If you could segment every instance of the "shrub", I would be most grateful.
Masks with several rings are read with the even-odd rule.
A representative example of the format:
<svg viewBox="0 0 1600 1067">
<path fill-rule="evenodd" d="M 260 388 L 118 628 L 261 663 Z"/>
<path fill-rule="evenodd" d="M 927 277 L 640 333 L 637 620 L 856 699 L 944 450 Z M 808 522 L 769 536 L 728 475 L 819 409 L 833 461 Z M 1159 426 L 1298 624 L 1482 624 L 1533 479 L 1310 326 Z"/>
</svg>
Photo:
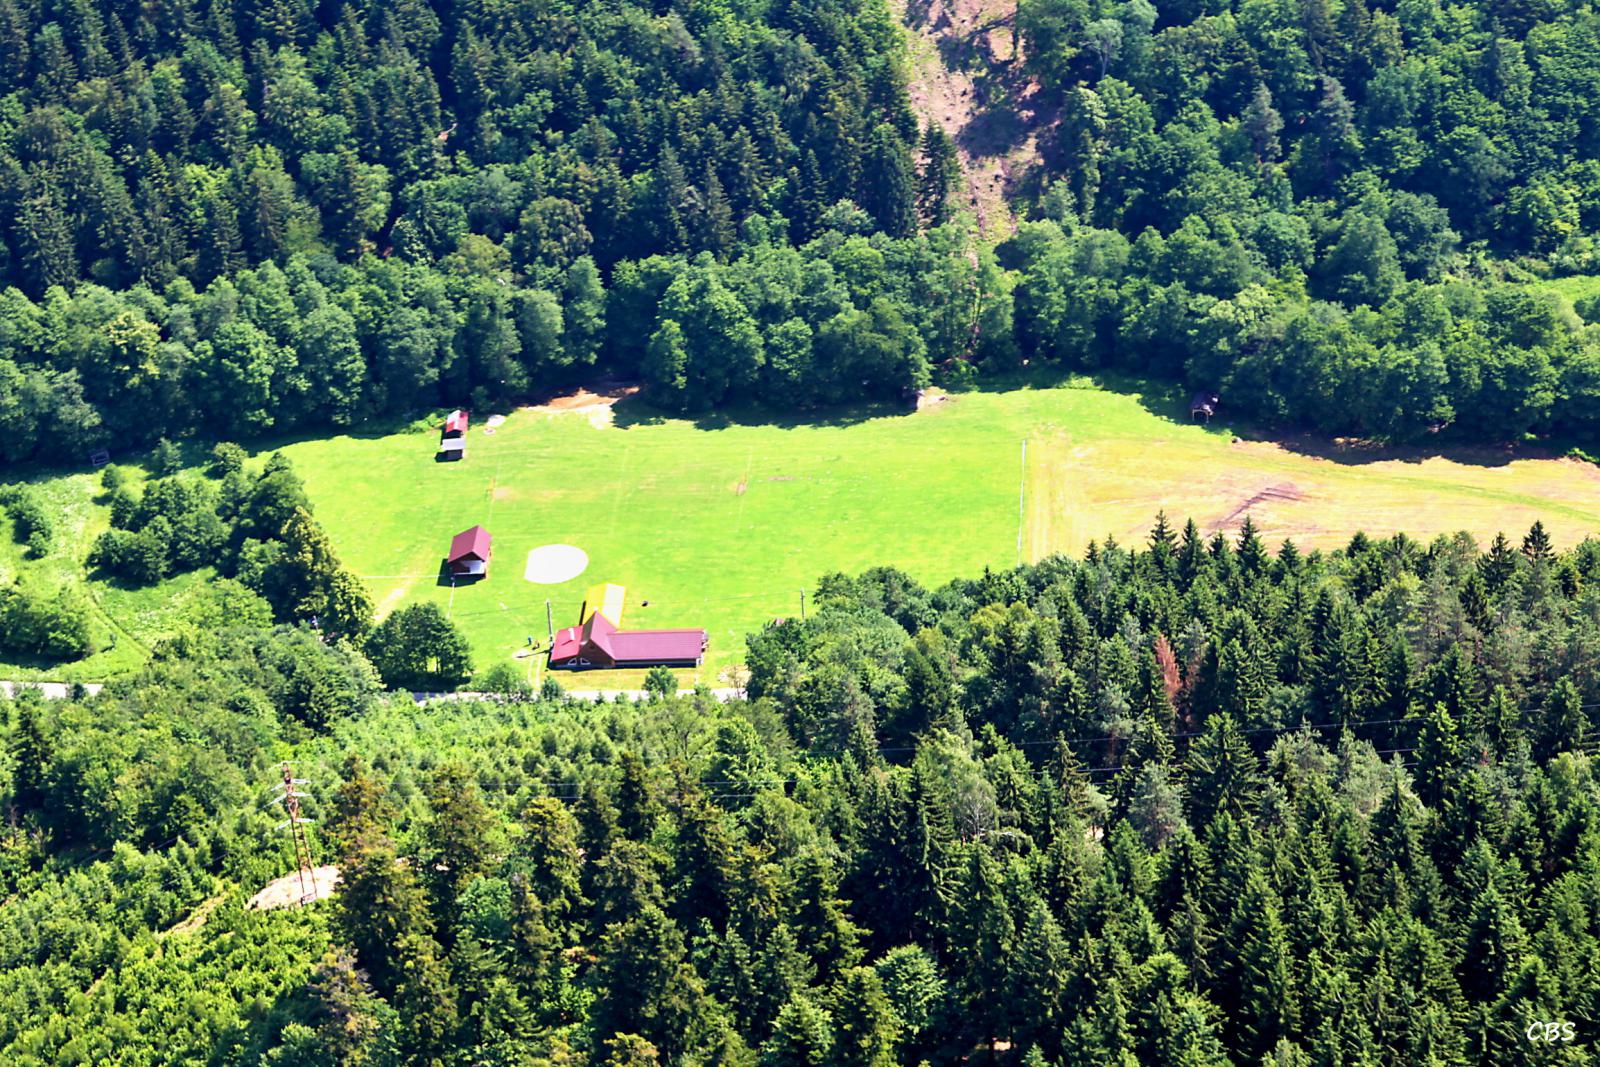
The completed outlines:
<svg viewBox="0 0 1600 1067">
<path fill-rule="evenodd" d="M 78 659 L 96 650 L 91 637 L 89 613 L 81 595 L 71 589 L 50 593 L 20 584 L 0 589 L 0 647 L 10 653 L 56 660 Z"/>
<path fill-rule="evenodd" d="M 474 688 L 482 692 L 494 694 L 509 700 L 526 700 L 532 697 L 533 689 L 527 672 L 513 663 L 501 662 L 495 664 L 479 674 L 473 681 Z"/>
<path fill-rule="evenodd" d="M 30 555 L 37 557 L 44 555 L 48 550 L 53 533 L 53 523 L 47 509 L 35 491 L 27 486 L 10 486 L 0 490 L 0 504 L 5 507 L 12 520 L 14 541 L 28 547 Z"/>
<path fill-rule="evenodd" d="M 103 468 L 100 480 L 101 487 L 108 492 L 113 493 L 127 484 L 128 476 L 126 469 L 117 464 L 110 464 Z"/>
<path fill-rule="evenodd" d="M 220 442 L 212 448 L 209 474 L 219 478 L 243 471 L 247 458 L 247 453 L 242 447 L 231 442 Z"/>
<path fill-rule="evenodd" d="M 183 468 L 183 458 L 181 448 L 165 438 L 161 438 L 150 452 L 149 466 L 152 472 L 159 476 L 173 475 Z"/>
<path fill-rule="evenodd" d="M 676 677 L 670 669 L 662 666 L 655 666 L 650 669 L 644 679 L 643 686 L 653 699 L 663 699 L 676 694 L 678 685 Z"/>
<path fill-rule="evenodd" d="M 112 490 L 109 501 L 110 518 L 113 526 L 125 530 L 134 528 L 139 507 L 140 499 L 125 483 Z"/>
<path fill-rule="evenodd" d="M 119 578 L 130 585 L 140 586 L 152 584 L 166 576 L 168 568 L 166 540 L 162 536 L 163 529 L 148 529 L 136 532 L 123 529 L 113 529 L 105 532 L 95 542 L 87 561 L 91 567 L 100 569 Z M 160 524 L 164 529 L 166 525 L 163 519 Z"/>
</svg>

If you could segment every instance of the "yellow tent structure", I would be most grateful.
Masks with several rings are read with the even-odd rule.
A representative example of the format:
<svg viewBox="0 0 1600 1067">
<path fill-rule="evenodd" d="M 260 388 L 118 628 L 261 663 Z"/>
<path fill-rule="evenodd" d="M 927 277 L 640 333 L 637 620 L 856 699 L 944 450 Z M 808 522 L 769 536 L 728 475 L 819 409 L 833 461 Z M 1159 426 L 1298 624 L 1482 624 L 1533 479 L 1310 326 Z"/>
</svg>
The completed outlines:
<svg viewBox="0 0 1600 1067">
<path fill-rule="evenodd" d="M 597 613 L 603 614 L 615 627 L 621 628 L 626 594 L 625 587 L 618 584 L 606 583 L 593 586 L 587 590 L 580 625 L 587 623 L 591 616 Z"/>
</svg>

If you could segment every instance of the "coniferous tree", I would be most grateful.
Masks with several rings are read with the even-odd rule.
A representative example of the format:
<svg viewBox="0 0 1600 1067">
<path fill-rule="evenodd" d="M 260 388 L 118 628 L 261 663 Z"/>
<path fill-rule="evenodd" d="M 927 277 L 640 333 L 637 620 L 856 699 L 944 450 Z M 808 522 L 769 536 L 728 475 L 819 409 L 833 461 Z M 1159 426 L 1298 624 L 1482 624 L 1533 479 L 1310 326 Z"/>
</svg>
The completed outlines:
<svg viewBox="0 0 1600 1067">
<path fill-rule="evenodd" d="M 896 237 L 908 236 L 916 231 L 916 186 L 914 170 L 909 151 L 898 133 L 889 124 L 880 124 L 872 133 L 862 169 L 859 202 L 885 232 Z"/>
<path fill-rule="evenodd" d="M 1187 758 L 1185 774 L 1193 817 L 1197 826 L 1206 826 L 1219 814 L 1225 813 L 1237 818 L 1246 814 L 1252 802 L 1257 772 L 1257 762 L 1233 717 L 1225 713 L 1210 717 L 1201 736 L 1195 740 Z"/>
<path fill-rule="evenodd" d="M 53 756 L 52 747 L 42 725 L 43 709 L 35 700 L 22 700 L 18 705 L 9 745 L 11 761 L 11 801 L 22 814 L 42 811 L 46 806 L 48 795 L 48 775 Z"/>
<path fill-rule="evenodd" d="M 959 186 L 961 175 L 961 164 L 954 143 L 941 127 L 931 121 L 924 130 L 920 148 L 921 160 L 918 176 L 917 207 L 922 220 L 930 227 L 942 225 L 952 217 L 951 195 Z"/>
</svg>

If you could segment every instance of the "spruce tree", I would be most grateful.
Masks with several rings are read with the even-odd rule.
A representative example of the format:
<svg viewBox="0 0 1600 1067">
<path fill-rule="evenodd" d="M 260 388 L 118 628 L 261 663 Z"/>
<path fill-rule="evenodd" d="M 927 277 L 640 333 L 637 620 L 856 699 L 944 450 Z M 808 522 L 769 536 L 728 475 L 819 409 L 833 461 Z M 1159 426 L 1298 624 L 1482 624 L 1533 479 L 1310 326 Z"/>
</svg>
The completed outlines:
<svg viewBox="0 0 1600 1067">
<path fill-rule="evenodd" d="M 879 124 L 873 132 L 863 164 L 859 197 L 860 204 L 873 218 L 880 229 L 894 237 L 906 237 L 916 232 L 916 192 L 913 166 L 908 149 L 894 129 L 887 124 Z"/>
<path fill-rule="evenodd" d="M 49 794 L 49 778 L 54 749 L 43 727 L 43 709 L 36 699 L 26 697 L 17 703 L 16 717 L 9 741 L 11 768 L 11 800 L 24 815 L 46 809 Z"/>
<path fill-rule="evenodd" d="M 899 1024 L 875 971 L 865 967 L 854 967 L 845 972 L 831 996 L 834 1033 L 832 1054 L 828 1061 L 831 1067 L 892 1067 L 896 1062 L 894 1052 L 898 1038 Z"/>
<path fill-rule="evenodd" d="M 930 121 L 924 131 L 921 143 L 921 156 L 917 193 L 917 208 L 924 223 L 931 227 L 943 225 L 952 218 L 951 195 L 959 185 L 961 174 L 961 164 L 954 143 L 941 127 Z"/>
<path fill-rule="evenodd" d="M 1196 826 L 1204 827 L 1220 814 L 1225 813 L 1237 818 L 1246 814 L 1254 804 L 1256 783 L 1258 778 L 1258 761 L 1232 717 L 1225 713 L 1210 717 L 1201 736 L 1195 740 L 1186 761 L 1185 776 L 1188 786 L 1192 816 Z"/>
</svg>

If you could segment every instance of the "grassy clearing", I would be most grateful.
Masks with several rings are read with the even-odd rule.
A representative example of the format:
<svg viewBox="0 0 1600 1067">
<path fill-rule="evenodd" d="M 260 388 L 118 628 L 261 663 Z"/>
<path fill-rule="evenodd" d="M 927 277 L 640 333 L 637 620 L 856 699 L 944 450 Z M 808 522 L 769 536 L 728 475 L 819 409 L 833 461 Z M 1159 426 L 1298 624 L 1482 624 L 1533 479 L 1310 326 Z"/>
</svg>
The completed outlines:
<svg viewBox="0 0 1600 1067">
<path fill-rule="evenodd" d="M 1139 542 L 1159 508 L 1179 523 L 1190 515 L 1207 531 L 1236 529 L 1247 512 L 1274 542 L 1288 536 L 1305 546 L 1336 547 L 1359 528 L 1379 537 L 1402 529 L 1419 538 L 1464 528 L 1484 540 L 1501 530 L 1516 535 L 1541 518 L 1561 545 L 1600 530 L 1600 469 L 1586 463 L 1484 450 L 1443 456 L 1417 451 L 1345 449 L 1320 441 L 1240 441 L 1219 421 L 1210 429 L 1185 423 L 1178 397 L 1123 382 L 1115 391 L 1078 380 L 961 395 L 916 414 L 881 410 L 816 422 L 729 418 L 699 423 L 661 417 L 631 398 L 617 405 L 615 425 L 592 405 L 569 411 L 521 410 L 490 435 L 476 418 L 467 461 L 435 463 L 436 430 L 424 422 L 389 433 L 292 442 L 285 445 L 341 555 L 367 582 L 382 613 L 427 598 L 441 603 L 466 633 L 483 667 L 546 639 L 545 598 L 558 628 L 576 621 L 584 589 L 604 580 L 627 585 L 629 627 L 705 626 L 712 636 L 709 660 L 696 679 L 716 685 L 742 657 L 744 635 L 776 616 L 792 615 L 821 574 L 889 563 L 930 584 L 1058 552 L 1079 553 L 1092 537 Z M 44 560 L 26 560 L 0 521 L 0 578 L 27 567 L 62 582 L 87 584 L 108 650 L 65 668 L 0 663 L 0 676 L 97 680 L 128 671 L 204 590 L 207 571 L 135 591 L 87 581 L 81 561 L 108 519 L 94 477 L 77 474 L 40 481 L 57 513 L 57 545 Z M 480 521 L 495 535 L 494 562 L 488 581 L 453 590 L 436 579 L 450 536 Z M 588 571 L 561 586 L 534 585 L 522 578 L 528 550 L 556 541 L 577 545 L 590 555 Z M 562 676 L 572 686 L 638 686 L 640 672 Z M 517 658 L 536 676 L 538 657 Z"/>
<path fill-rule="evenodd" d="M 368 582 L 383 611 L 425 598 L 441 602 L 470 637 L 480 666 L 495 662 L 546 636 L 544 601 L 550 599 L 557 628 L 575 621 L 585 587 L 606 580 L 627 585 L 629 627 L 700 625 L 711 631 L 711 653 L 700 678 L 712 683 L 742 656 L 743 635 L 773 617 L 798 613 L 800 593 L 822 574 L 891 562 L 928 583 L 1082 547 L 1092 538 L 1141 539 L 1158 508 L 1179 520 L 1191 514 L 1207 531 L 1236 528 L 1248 511 L 1268 537 L 1330 548 L 1360 528 L 1379 536 L 1403 529 L 1420 538 L 1464 528 L 1485 539 L 1502 529 L 1518 534 L 1540 517 L 1563 544 L 1600 529 L 1600 470 L 1572 460 L 1520 459 L 1489 450 L 1448 458 L 1419 452 L 1338 450 L 1313 442 L 1239 442 L 1219 423 L 1209 430 L 1174 420 L 1175 397 L 1077 383 L 962 395 L 916 415 L 885 412 L 821 424 L 728 420 L 710 426 L 656 416 L 635 401 L 623 401 L 614 427 L 585 413 L 516 412 L 491 436 L 476 419 L 466 462 L 435 464 L 433 430 L 296 443 L 287 448 L 341 554 Z M 438 564 L 452 534 L 480 521 L 496 536 L 490 579 L 454 590 L 437 584 Z M 588 571 L 562 586 L 532 585 L 521 577 L 528 550 L 554 541 L 578 545 L 591 557 Z M 638 684 L 634 673 L 579 676 L 581 685 Z"/>
<path fill-rule="evenodd" d="M 1538 287 L 1558 294 L 1564 298 L 1569 307 L 1575 308 L 1580 304 L 1600 297 L 1600 275 L 1575 275 L 1559 278 L 1544 280 L 1535 283 Z"/>
<path fill-rule="evenodd" d="M 174 618 L 170 612 L 174 603 L 197 576 L 145 590 L 125 590 L 88 579 L 83 562 L 98 535 L 110 526 L 108 511 L 99 504 L 98 478 L 84 473 L 31 480 L 50 510 L 55 526 L 49 553 L 41 559 L 29 559 L 23 546 L 15 541 L 10 523 L 0 508 L 0 582 L 9 582 L 24 572 L 41 585 L 77 586 L 86 590 L 93 614 L 93 637 L 101 650 L 94 655 L 70 664 L 0 662 L 0 675 L 7 679 L 94 680 L 132 671 L 148 654 L 147 642 L 170 631 Z"/>
</svg>

